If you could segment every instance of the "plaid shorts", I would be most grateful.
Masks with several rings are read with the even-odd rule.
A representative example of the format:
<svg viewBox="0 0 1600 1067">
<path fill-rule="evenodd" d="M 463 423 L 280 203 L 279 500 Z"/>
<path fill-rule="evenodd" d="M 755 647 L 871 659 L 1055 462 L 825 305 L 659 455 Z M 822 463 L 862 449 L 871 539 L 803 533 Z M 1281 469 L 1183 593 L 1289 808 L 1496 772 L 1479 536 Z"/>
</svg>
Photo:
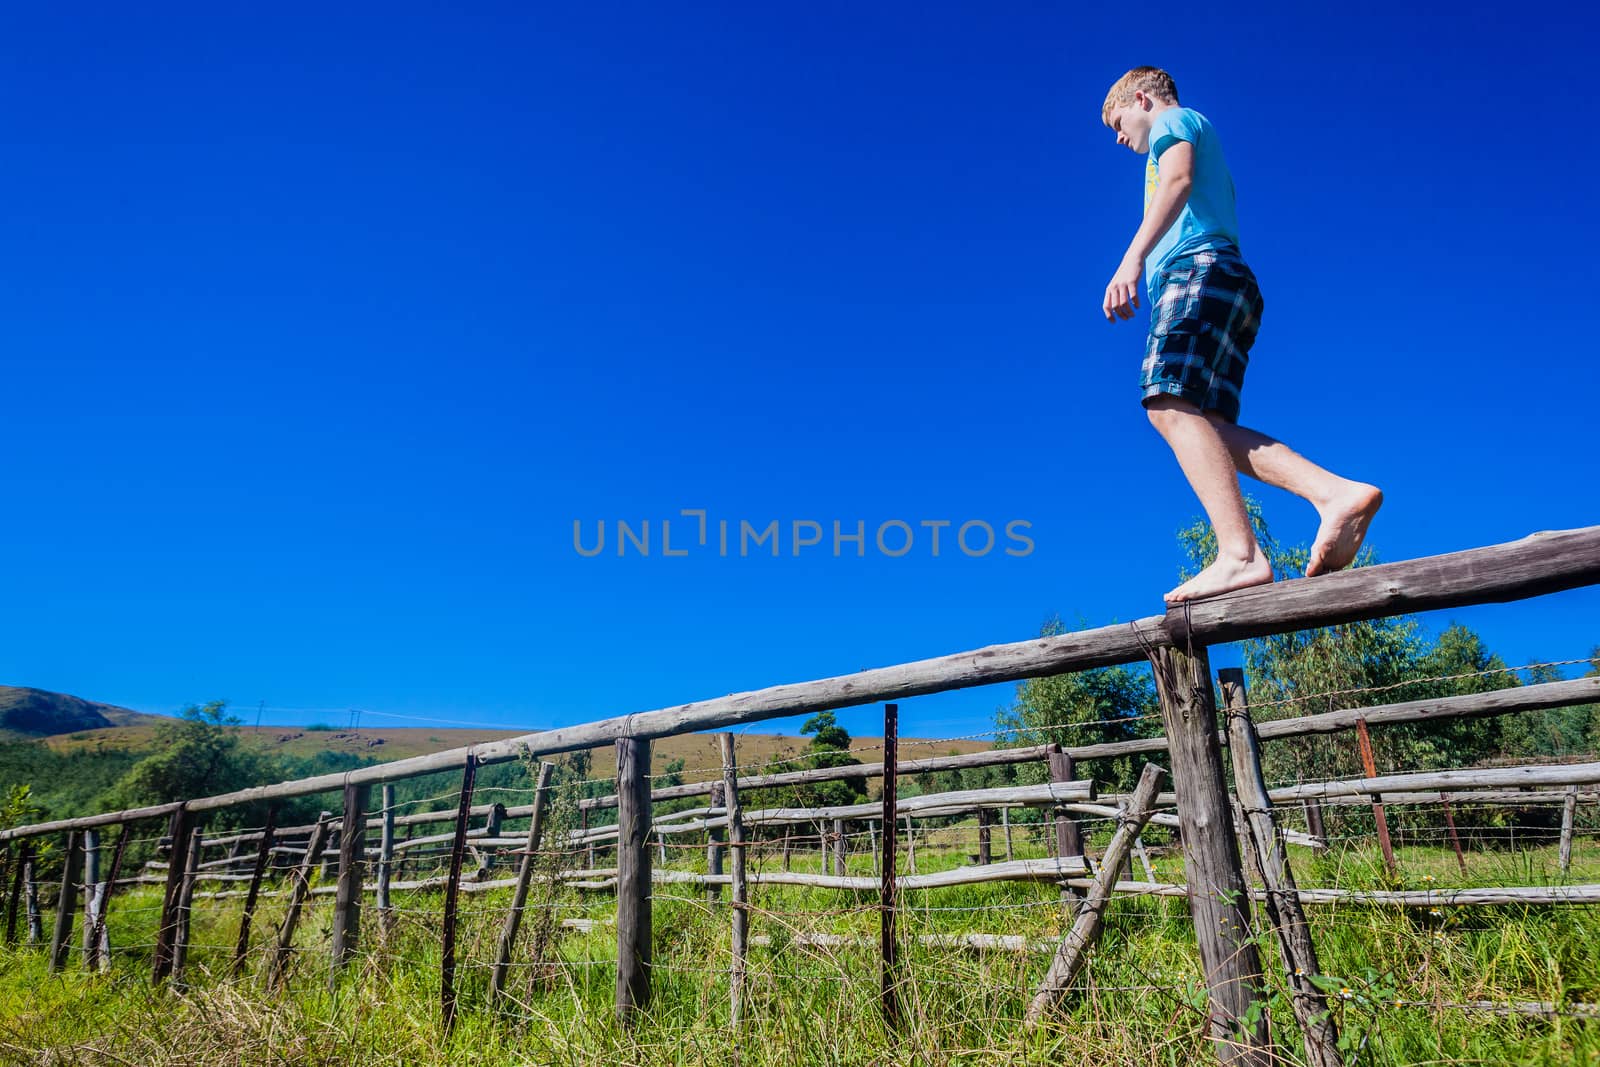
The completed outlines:
<svg viewBox="0 0 1600 1067">
<path fill-rule="evenodd" d="M 1240 395 L 1250 349 L 1257 334 L 1264 303 L 1254 275 L 1237 252 L 1207 250 L 1176 258 L 1156 273 L 1150 286 L 1155 295 L 1150 333 L 1141 372 L 1141 389 L 1144 400 L 1159 395 L 1175 395 L 1236 424 L 1240 407 Z"/>
</svg>

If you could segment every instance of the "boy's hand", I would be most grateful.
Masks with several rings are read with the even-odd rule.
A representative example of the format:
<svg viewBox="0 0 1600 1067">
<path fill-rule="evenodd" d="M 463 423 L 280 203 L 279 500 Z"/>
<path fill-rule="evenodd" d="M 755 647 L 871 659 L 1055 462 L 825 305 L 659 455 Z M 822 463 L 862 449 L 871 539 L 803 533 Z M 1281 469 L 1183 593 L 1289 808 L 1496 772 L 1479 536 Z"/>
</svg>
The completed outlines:
<svg viewBox="0 0 1600 1067">
<path fill-rule="evenodd" d="M 1142 275 L 1143 265 L 1142 260 L 1137 258 L 1125 258 L 1107 286 L 1103 303 L 1103 312 L 1110 323 L 1119 318 L 1126 320 L 1134 317 L 1135 309 L 1139 307 L 1139 281 Z"/>
</svg>

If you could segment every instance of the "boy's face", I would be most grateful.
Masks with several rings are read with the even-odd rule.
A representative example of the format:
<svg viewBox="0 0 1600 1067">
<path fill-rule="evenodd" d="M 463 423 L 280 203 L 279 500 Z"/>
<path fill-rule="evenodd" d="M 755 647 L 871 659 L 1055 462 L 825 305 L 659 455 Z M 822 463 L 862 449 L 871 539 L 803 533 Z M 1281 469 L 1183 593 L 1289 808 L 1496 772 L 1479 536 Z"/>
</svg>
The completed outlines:
<svg viewBox="0 0 1600 1067">
<path fill-rule="evenodd" d="M 1153 100 L 1142 92 L 1135 92 L 1132 102 L 1113 108 L 1106 118 L 1106 123 L 1116 134 L 1117 143 L 1139 154 L 1145 154 L 1149 148 L 1149 136 L 1153 121 Z"/>
</svg>

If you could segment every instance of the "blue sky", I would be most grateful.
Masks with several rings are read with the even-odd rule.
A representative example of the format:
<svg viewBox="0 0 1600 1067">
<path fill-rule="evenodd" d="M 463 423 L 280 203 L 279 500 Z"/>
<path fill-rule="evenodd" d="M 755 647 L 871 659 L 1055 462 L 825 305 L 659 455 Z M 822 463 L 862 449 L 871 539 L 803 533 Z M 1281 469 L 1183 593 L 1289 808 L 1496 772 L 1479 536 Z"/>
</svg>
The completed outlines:
<svg viewBox="0 0 1600 1067">
<path fill-rule="evenodd" d="M 1588 68 L 1598 42 L 1592 15 L 1533 21 L 1511 11 L 1247 8 L 1190 22 L 1138 21 L 1130 8 L 1035 5 L 483 5 L 467 16 L 418 6 L 11 8 L 0 17 L 5 270 L 0 482 L 11 512 L 0 533 L 0 679 L 163 713 L 216 698 L 267 722 L 435 720 L 539 728 L 1030 637 L 1051 614 L 1093 625 L 1155 613 L 1180 564 L 1174 533 L 1198 508 L 1136 403 L 1143 324 L 1106 324 L 1100 294 L 1139 221 L 1143 164 L 1098 123 L 1106 86 L 1132 64 L 1157 63 L 1219 128 L 1238 189 L 1244 251 L 1261 279 L 1268 307 L 1249 373 L 1242 420 L 1389 494 L 1371 541 L 1391 561 L 1596 522 L 1590 339 L 1598 256 L 1593 139 L 1572 136 L 1582 93 L 1559 74 Z M 1587 590 L 1424 620 L 1469 622 L 1511 663 L 1582 657 L 1596 642 L 1600 593 Z M 690 507 L 717 519 L 783 526 L 783 556 L 660 555 L 661 520 L 684 545 Z M 907 701 L 902 732 L 945 736 L 983 731 L 1009 686 Z M 652 556 L 575 553 L 574 520 L 592 537 L 600 520 L 653 525 Z M 1261 491 L 1275 533 L 1292 543 L 1315 531 L 1308 506 Z M 950 550 L 955 525 L 987 521 L 1000 539 L 986 556 Z M 877 553 L 871 531 L 898 518 L 920 537 L 902 558 Z M 865 559 L 831 554 L 832 521 L 868 529 Z M 794 521 L 822 523 L 824 545 L 789 554 Z M 1010 520 L 1029 522 L 1030 555 L 1003 554 Z M 932 556 L 921 522 L 946 521 L 944 552 Z M 841 716 L 856 733 L 876 732 L 872 710 Z"/>
</svg>

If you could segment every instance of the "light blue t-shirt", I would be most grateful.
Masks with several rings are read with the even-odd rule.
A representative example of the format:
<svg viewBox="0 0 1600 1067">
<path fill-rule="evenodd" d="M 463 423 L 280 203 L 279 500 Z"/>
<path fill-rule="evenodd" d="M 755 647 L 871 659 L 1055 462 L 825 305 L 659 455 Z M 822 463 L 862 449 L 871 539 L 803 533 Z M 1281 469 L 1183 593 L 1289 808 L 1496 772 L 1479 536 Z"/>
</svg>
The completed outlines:
<svg viewBox="0 0 1600 1067">
<path fill-rule="evenodd" d="M 1170 107 L 1155 116 L 1151 129 L 1146 169 L 1145 208 L 1147 213 L 1159 182 L 1159 158 L 1178 140 L 1194 145 L 1194 179 L 1188 199 L 1176 221 L 1160 239 L 1145 261 L 1147 287 L 1151 286 L 1158 271 L 1169 261 L 1192 252 L 1239 246 L 1234 187 L 1215 128 L 1202 114 L 1187 107 Z"/>
</svg>

